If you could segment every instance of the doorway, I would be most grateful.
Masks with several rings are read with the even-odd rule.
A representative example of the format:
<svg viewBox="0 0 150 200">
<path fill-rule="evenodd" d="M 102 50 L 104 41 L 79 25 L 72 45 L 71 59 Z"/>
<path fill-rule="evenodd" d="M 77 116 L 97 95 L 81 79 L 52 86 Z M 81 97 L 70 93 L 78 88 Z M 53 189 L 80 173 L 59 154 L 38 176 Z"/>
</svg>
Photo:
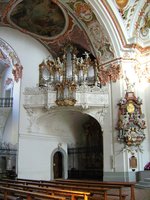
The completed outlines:
<svg viewBox="0 0 150 200">
<path fill-rule="evenodd" d="M 55 152 L 55 153 L 53 157 L 53 167 L 54 179 L 61 178 L 63 178 L 63 156 L 61 152 L 59 151 Z"/>
</svg>

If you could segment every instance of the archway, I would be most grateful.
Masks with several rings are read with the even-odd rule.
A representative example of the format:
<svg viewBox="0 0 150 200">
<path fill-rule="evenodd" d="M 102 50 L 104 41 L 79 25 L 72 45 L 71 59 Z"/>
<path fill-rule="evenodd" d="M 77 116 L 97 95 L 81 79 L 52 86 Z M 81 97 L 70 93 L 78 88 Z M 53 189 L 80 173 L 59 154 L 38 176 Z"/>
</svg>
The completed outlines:
<svg viewBox="0 0 150 200">
<path fill-rule="evenodd" d="M 51 155 L 50 166 L 51 174 L 50 179 L 61 178 L 75 178 L 94 179 L 103 180 L 103 134 L 102 129 L 100 124 L 96 118 L 96 114 L 92 117 L 90 114 L 92 111 L 87 114 L 80 111 L 74 108 L 71 109 L 67 107 L 65 108 L 56 108 L 47 113 L 42 115 L 36 122 L 40 127 L 42 132 L 44 132 L 51 140 L 52 146 L 48 149 L 52 149 Z M 55 161 L 55 156 L 60 160 L 60 165 L 58 160 Z M 61 168 L 63 172 L 59 172 L 59 169 L 57 167 Z M 59 174 L 55 176 L 57 170 Z"/>
<path fill-rule="evenodd" d="M 90 179 L 94 179 L 103 180 L 103 137 L 101 127 L 99 123 L 92 117 L 88 115 L 88 119 L 82 124 L 83 130 L 82 136 L 80 136 L 82 139 L 82 143 L 79 143 L 72 148 L 68 148 L 68 164 L 69 162 L 68 178 Z"/>
</svg>

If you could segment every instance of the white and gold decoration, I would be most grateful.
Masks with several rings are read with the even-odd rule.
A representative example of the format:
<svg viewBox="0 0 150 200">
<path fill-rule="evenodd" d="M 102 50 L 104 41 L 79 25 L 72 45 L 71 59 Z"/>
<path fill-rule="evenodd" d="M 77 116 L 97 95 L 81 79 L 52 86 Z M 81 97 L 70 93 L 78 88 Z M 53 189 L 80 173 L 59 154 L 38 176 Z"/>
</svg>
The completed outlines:
<svg viewBox="0 0 150 200">
<path fill-rule="evenodd" d="M 141 146 L 141 144 L 145 138 L 145 136 L 144 129 L 146 128 L 146 124 L 144 118 L 144 114 L 143 114 L 141 109 L 142 101 L 139 97 L 137 98 L 134 93 L 135 92 L 126 92 L 126 93 L 125 97 L 121 99 L 118 105 L 119 107 L 119 112 L 117 128 L 119 132 L 118 135 L 118 141 L 125 144 L 125 148 L 126 146 L 128 150 L 132 152 L 133 148 L 136 152 L 138 150 L 142 150 L 140 144 Z"/>
<path fill-rule="evenodd" d="M 58 57 L 55 59 L 49 58 L 45 60 L 41 63 L 39 67 L 40 73 L 40 84 L 39 82 L 40 87 L 45 86 L 52 86 L 57 93 L 56 96 L 56 104 L 59 106 L 71 106 L 75 105 L 76 101 L 76 92 L 77 86 L 86 85 L 90 87 L 97 85 L 97 72 L 98 66 L 96 61 L 91 59 L 89 53 L 87 52 L 84 53 L 83 57 L 77 57 L 77 53 L 78 53 L 76 48 L 69 44 L 64 47 L 64 53 L 62 57 Z"/>
<path fill-rule="evenodd" d="M 120 10 L 124 9 L 127 5 L 129 1 L 130 0 L 115 0 L 116 3 Z"/>
</svg>

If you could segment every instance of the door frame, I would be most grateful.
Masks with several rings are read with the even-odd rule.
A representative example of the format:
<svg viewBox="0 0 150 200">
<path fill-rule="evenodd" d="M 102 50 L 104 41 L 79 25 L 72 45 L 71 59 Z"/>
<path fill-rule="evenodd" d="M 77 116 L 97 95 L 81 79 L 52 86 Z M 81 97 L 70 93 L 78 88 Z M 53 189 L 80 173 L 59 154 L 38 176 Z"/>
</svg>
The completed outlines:
<svg viewBox="0 0 150 200">
<path fill-rule="evenodd" d="M 54 158 L 54 156 L 56 152 L 60 152 L 62 155 L 62 178 L 65 179 L 68 177 L 68 163 L 67 154 L 64 149 L 63 150 L 60 146 L 59 148 L 54 149 L 51 155 L 51 178 L 53 181 L 54 177 L 54 173 L 53 168 L 54 162 L 53 164 Z"/>
</svg>

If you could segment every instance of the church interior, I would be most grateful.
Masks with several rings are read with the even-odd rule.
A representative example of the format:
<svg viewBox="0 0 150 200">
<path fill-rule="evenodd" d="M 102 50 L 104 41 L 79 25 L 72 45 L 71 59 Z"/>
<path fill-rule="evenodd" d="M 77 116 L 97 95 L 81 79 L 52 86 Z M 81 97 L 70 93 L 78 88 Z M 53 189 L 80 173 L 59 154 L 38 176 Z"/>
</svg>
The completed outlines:
<svg viewBox="0 0 150 200">
<path fill-rule="evenodd" d="M 1 179 L 9 179 L 44 181 L 71 180 L 109 182 L 131 183 L 136 183 L 139 188 L 150 188 L 150 111 L 149 107 L 150 89 L 150 0 L 144 0 L 25 0 L 0 0 L 0 194 L 4 189 Z M 149 197 L 141 198 L 131 197 L 131 200 L 149 200 L 150 192 Z M 40 195 L 36 198 L 42 199 Z"/>
</svg>

